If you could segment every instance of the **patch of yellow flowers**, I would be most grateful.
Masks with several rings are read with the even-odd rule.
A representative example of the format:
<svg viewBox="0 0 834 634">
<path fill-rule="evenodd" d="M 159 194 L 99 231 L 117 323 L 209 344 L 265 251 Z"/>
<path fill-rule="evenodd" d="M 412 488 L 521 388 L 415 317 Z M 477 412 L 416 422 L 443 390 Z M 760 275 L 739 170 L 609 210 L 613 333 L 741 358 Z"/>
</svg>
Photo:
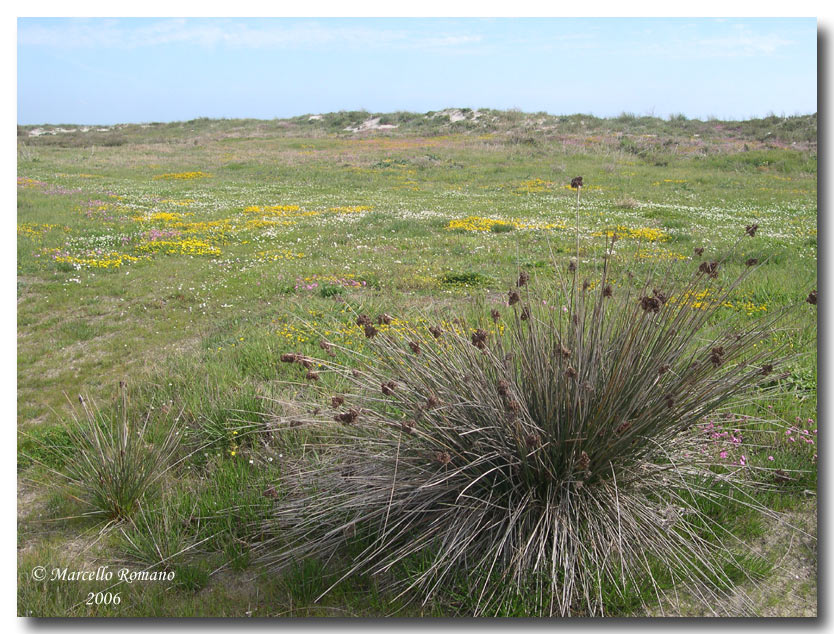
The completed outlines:
<svg viewBox="0 0 834 634">
<path fill-rule="evenodd" d="M 76 268 L 90 268 L 101 269 L 120 268 L 123 264 L 136 262 L 143 258 L 117 252 L 111 252 L 109 253 L 86 257 L 83 256 L 59 255 L 54 256 L 54 261 L 58 263 L 63 263 L 72 265 Z"/>
<path fill-rule="evenodd" d="M 285 205 L 259 206 L 253 205 L 245 208 L 243 213 L 256 213 L 274 215 L 278 215 L 280 216 L 301 211 L 300 205 Z"/>
<path fill-rule="evenodd" d="M 551 229 L 562 229 L 565 225 L 558 223 L 537 223 L 517 220 L 517 219 L 506 220 L 475 216 L 470 216 L 463 218 L 450 220 L 446 228 L 450 230 L 460 230 L 474 232 L 486 232 L 493 231 L 495 227 L 511 227 L 515 229 L 532 229 L 536 230 Z"/>
<path fill-rule="evenodd" d="M 192 172 L 168 173 L 155 175 L 153 180 L 189 180 L 212 177 L 212 174 L 207 173 L 200 171 L 190 171 Z"/>
<path fill-rule="evenodd" d="M 70 231 L 69 227 L 52 224 L 28 223 L 25 223 L 17 225 L 17 231 L 18 235 L 25 236 L 34 240 L 38 240 L 48 231 L 55 229 L 62 229 L 65 233 Z"/>
<path fill-rule="evenodd" d="M 219 255 L 221 250 L 205 241 L 194 238 L 185 237 L 171 240 L 158 240 L 146 242 L 137 246 L 136 250 L 140 252 L 151 253 L 160 253 L 176 255 Z"/>
<path fill-rule="evenodd" d="M 609 230 L 593 233 L 593 237 L 605 236 L 609 238 L 616 234 L 620 238 L 640 240 L 651 242 L 659 242 L 668 240 L 668 235 L 659 229 L 651 227 L 633 228 L 619 225 L 613 230 Z"/>
<path fill-rule="evenodd" d="M 670 303 L 683 303 L 691 308 L 701 310 L 705 310 L 713 305 L 712 292 L 709 288 L 697 291 L 693 290 L 686 292 L 679 296 L 674 296 L 669 299 Z M 762 312 L 767 312 L 768 309 L 765 303 L 758 304 L 749 299 L 742 298 L 734 301 L 725 300 L 720 303 L 721 307 L 728 308 L 751 315 Z"/>
<path fill-rule="evenodd" d="M 547 181 L 540 178 L 533 178 L 521 182 L 516 188 L 516 193 L 537 193 L 547 191 L 554 183 L 551 181 Z"/>
</svg>

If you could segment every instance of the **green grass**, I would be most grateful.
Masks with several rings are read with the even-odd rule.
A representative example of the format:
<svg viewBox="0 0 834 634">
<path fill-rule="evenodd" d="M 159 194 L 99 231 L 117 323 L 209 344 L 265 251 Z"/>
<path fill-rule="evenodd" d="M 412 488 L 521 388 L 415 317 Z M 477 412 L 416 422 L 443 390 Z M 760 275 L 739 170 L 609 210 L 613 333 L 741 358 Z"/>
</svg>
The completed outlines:
<svg viewBox="0 0 834 634">
<path fill-rule="evenodd" d="M 610 119 L 463 109 L 464 119 L 453 123 L 447 113 L 334 113 L 285 121 L 209 120 L 115 127 L 109 132 L 77 132 L 29 137 L 27 126 L 18 129 L 18 466 L 21 496 L 18 612 L 41 615 L 338 615 L 446 615 L 467 612 L 466 593 L 424 606 L 394 601 L 385 578 L 357 577 L 315 604 L 326 562 L 303 562 L 286 578 L 264 575 L 250 554 L 270 505 L 285 493 L 295 460 L 309 457 L 317 438 L 301 426 L 290 436 L 269 428 L 273 414 L 305 416 L 291 407 L 307 395 L 306 369 L 279 361 L 284 352 L 322 356 L 321 340 L 352 349 L 364 345 L 356 315 L 387 313 L 407 323 L 427 310 L 446 310 L 469 321 L 502 304 L 521 267 L 541 277 L 553 276 L 552 256 L 563 266 L 575 248 L 575 194 L 565 187 L 576 174 L 584 177 L 580 219 L 580 257 L 594 267 L 608 229 L 660 230 L 661 240 L 625 237 L 617 243 L 618 258 L 611 278 L 662 269 L 671 258 L 697 268 L 694 247 L 705 247 L 704 260 L 720 259 L 747 224 L 760 224 L 728 266 L 730 276 L 755 257 L 762 265 L 725 308 L 742 324 L 804 298 L 817 282 L 816 116 L 729 122 L 623 116 Z M 180 522 L 182 544 L 201 544 L 176 564 L 177 583 L 171 587 L 130 585 L 119 607 L 83 606 L 84 590 L 103 591 L 101 584 L 43 584 L 26 577 L 32 566 L 127 561 L 121 529 L 152 537 L 155 519 L 143 523 L 139 511 L 97 541 L 100 524 L 59 493 L 53 470 L 62 470 L 75 441 L 67 431 L 72 399 L 84 391 L 107 412 L 122 380 L 130 392 L 130 416 L 147 421 L 149 438 L 160 438 L 173 418 L 183 426 L 182 455 L 211 443 L 181 462 L 141 504 L 148 517 Z M 788 476 L 760 495 L 770 506 L 784 511 L 800 506 L 816 485 L 815 444 L 787 441 L 787 428 L 816 417 L 816 309 L 806 304 L 781 340 L 795 355 L 770 410 L 754 410 L 741 402 L 733 411 L 765 420 L 743 436 L 751 465 L 783 470 Z M 746 539 L 756 540 L 766 528 L 740 506 L 714 509 Z M 153 238 L 200 241 L 190 253 L 156 252 Z M 504 221 L 484 231 L 449 229 L 449 222 L 473 217 Z M 398 129 L 359 134 L 343 130 L 378 116 Z M 609 612 L 631 614 L 638 603 L 611 594 Z M 504 612 L 523 616 L 531 598 L 522 596 Z M 157 178 L 186 171 L 211 175 L 192 179 Z M 324 373 L 318 382 L 336 392 L 343 387 Z M 110 252 L 140 258 L 113 266 Z M 750 571 L 771 574 L 763 562 L 746 562 Z M 245 211 L 284 205 L 285 210 Z"/>
</svg>

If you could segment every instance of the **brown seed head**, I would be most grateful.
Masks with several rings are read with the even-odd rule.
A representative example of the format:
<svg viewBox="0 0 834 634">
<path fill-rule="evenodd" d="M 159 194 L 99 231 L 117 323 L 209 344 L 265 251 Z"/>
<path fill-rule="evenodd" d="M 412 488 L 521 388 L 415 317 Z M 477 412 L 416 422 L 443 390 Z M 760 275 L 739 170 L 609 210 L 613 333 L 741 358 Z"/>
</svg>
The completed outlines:
<svg viewBox="0 0 834 634">
<path fill-rule="evenodd" d="M 568 269 L 569 272 L 575 272 L 577 268 L 577 265 L 576 258 L 571 258 L 569 262 Z"/>
<path fill-rule="evenodd" d="M 529 320 L 531 313 L 529 306 L 525 305 L 522 309 L 520 317 L 521 320 Z"/>
<path fill-rule="evenodd" d="M 719 266 L 717 261 L 713 261 L 711 262 L 702 262 L 699 267 L 699 272 L 707 274 L 711 278 L 717 277 L 718 273 L 718 266 Z"/>
<path fill-rule="evenodd" d="M 337 422 L 341 422 L 345 424 L 352 424 L 358 419 L 359 415 L 359 410 L 355 409 L 351 409 L 346 412 L 341 413 L 334 416 L 334 418 Z"/>
<path fill-rule="evenodd" d="M 590 458 L 586 451 L 582 450 L 577 464 L 582 471 L 587 470 L 590 464 Z"/>
<path fill-rule="evenodd" d="M 697 256 L 701 257 L 703 254 L 705 250 L 705 248 L 703 247 L 696 247 L 695 249 L 694 247 L 694 252 Z"/>
<path fill-rule="evenodd" d="M 517 282 L 517 286 L 520 287 L 525 286 L 528 282 L 530 278 L 529 274 L 525 271 L 521 271 Z"/>
<path fill-rule="evenodd" d="M 493 322 L 497 323 L 500 320 L 501 316 L 500 312 L 496 309 L 492 309 L 490 314 L 493 321 Z"/>
<path fill-rule="evenodd" d="M 320 380 L 319 379 L 319 374 L 313 370 L 309 370 L 306 375 L 306 379 L 316 381 Z"/>
<path fill-rule="evenodd" d="M 756 232 L 758 228 L 758 224 L 753 224 L 751 225 L 747 225 L 745 229 L 745 233 L 751 237 L 754 237 Z"/>
<path fill-rule="evenodd" d="M 658 367 L 658 375 L 661 376 L 668 372 L 671 368 L 670 364 L 666 363 L 665 363 Z"/>
<path fill-rule="evenodd" d="M 565 372 L 566 377 L 570 379 L 575 379 L 577 376 L 577 372 L 572 366 L 568 366 L 568 367 Z"/>
<path fill-rule="evenodd" d="M 571 180 L 570 187 L 573 189 L 578 189 L 582 187 L 583 185 L 583 177 L 579 176 L 577 176 Z"/>
<path fill-rule="evenodd" d="M 386 313 L 385 313 L 378 315 L 377 320 L 378 324 L 383 325 L 381 324 L 389 325 L 392 321 L 392 317 Z"/>
<path fill-rule="evenodd" d="M 816 305 L 817 303 L 817 291 L 818 290 L 814 289 L 809 294 L 806 300 L 809 304 Z"/>
<path fill-rule="evenodd" d="M 770 374 L 773 370 L 774 365 L 770 364 L 766 364 L 761 368 L 760 373 L 761 375 L 766 376 Z"/>
<path fill-rule="evenodd" d="M 662 292 L 656 289 L 653 289 L 653 296 L 662 304 L 664 304 L 667 300 L 667 296 Z"/>
<path fill-rule="evenodd" d="M 400 426 L 402 431 L 410 434 L 414 433 L 415 426 L 415 422 L 412 420 L 405 420 L 407 421 L 402 421 Z"/>
<path fill-rule="evenodd" d="M 488 336 L 488 332 L 482 329 L 477 329 L 472 335 L 471 340 L 472 344 L 480 350 L 484 350 L 486 347 L 486 343 Z"/>
<path fill-rule="evenodd" d="M 571 350 L 564 346 L 565 345 L 560 345 L 560 347 L 558 351 L 558 354 L 564 358 L 569 358 L 571 355 Z"/>
<path fill-rule="evenodd" d="M 344 404 L 345 398 L 341 395 L 334 395 L 331 399 L 331 404 L 333 408 L 337 408 Z"/>
<path fill-rule="evenodd" d="M 531 433 L 526 435 L 525 440 L 525 444 L 528 449 L 532 450 L 538 448 L 541 444 L 541 438 L 538 433 Z"/>
<path fill-rule="evenodd" d="M 381 384 L 381 390 L 384 395 L 393 395 L 397 384 L 393 381 L 389 381 Z"/>
<path fill-rule="evenodd" d="M 603 297 L 610 298 L 613 294 L 613 290 L 610 284 L 608 284 L 604 287 L 603 292 Z"/>
<path fill-rule="evenodd" d="M 510 290 L 508 293 L 508 304 L 511 306 L 519 302 L 521 298 L 519 294 L 516 290 Z"/>
<path fill-rule="evenodd" d="M 417 341 L 409 341 L 409 346 L 412 352 L 417 355 L 420 355 L 421 353 L 420 343 Z"/>
<path fill-rule="evenodd" d="M 451 457 L 448 452 L 435 452 L 435 460 L 442 465 L 448 465 L 451 461 Z"/>
<path fill-rule="evenodd" d="M 436 408 L 440 405 L 440 400 L 434 395 L 428 395 L 425 408 L 429 410 Z"/>
<path fill-rule="evenodd" d="M 510 392 L 510 387 L 508 382 L 503 379 L 499 379 L 497 386 L 497 390 L 499 394 L 503 397 L 508 397 Z"/>
<path fill-rule="evenodd" d="M 298 355 L 295 353 L 285 353 L 280 356 L 280 361 L 283 362 L 288 363 L 292 363 L 296 361 Z"/>
<path fill-rule="evenodd" d="M 378 330 L 371 324 L 369 323 L 364 325 L 364 333 L 367 338 L 372 338 L 378 334 Z"/>
<path fill-rule="evenodd" d="M 438 326 L 430 326 L 428 330 L 436 339 L 438 339 L 442 336 L 443 332 L 443 329 Z"/>
<path fill-rule="evenodd" d="M 749 258 L 745 263 L 747 267 L 751 267 L 756 265 L 757 263 L 758 265 L 758 260 L 755 258 Z"/>
<path fill-rule="evenodd" d="M 642 309 L 646 312 L 659 313 L 662 305 L 659 299 L 655 297 L 643 296 L 640 300 L 640 304 Z"/>
<path fill-rule="evenodd" d="M 355 323 L 359 326 L 363 326 L 371 324 L 371 320 L 367 314 L 360 314 L 357 318 Z"/>
<path fill-rule="evenodd" d="M 712 348 L 710 356 L 710 360 L 716 367 L 720 366 L 723 362 L 724 350 L 722 345 L 718 347 Z"/>
</svg>

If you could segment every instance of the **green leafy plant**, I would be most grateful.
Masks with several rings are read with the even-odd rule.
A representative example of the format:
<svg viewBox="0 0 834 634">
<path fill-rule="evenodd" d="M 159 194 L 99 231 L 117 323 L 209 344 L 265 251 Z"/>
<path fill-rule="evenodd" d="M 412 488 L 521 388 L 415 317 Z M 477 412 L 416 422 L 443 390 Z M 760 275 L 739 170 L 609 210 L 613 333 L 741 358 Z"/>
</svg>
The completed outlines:
<svg viewBox="0 0 834 634">
<path fill-rule="evenodd" d="M 481 273 L 473 271 L 466 271 L 464 272 L 450 272 L 446 273 L 441 276 L 441 282 L 446 285 L 455 286 L 481 286 L 489 283 L 491 278 Z"/>
</svg>

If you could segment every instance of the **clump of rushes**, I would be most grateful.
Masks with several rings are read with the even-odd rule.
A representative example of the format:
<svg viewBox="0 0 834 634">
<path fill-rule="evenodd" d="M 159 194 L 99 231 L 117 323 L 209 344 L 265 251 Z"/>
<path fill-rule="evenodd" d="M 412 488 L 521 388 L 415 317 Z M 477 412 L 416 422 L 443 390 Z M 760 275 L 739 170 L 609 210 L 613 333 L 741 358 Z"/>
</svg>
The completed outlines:
<svg viewBox="0 0 834 634">
<path fill-rule="evenodd" d="M 127 391 L 123 388 L 113 412 L 103 412 L 79 395 L 79 399 L 84 415 L 80 418 L 74 414 L 68 430 L 72 442 L 60 449 L 66 453 L 64 470 L 57 473 L 70 496 L 79 501 L 87 508 L 85 515 L 100 516 L 105 519 L 118 521 L 130 518 L 144 495 L 150 492 L 176 462 L 175 457 L 181 437 L 175 422 L 161 435 L 151 433 L 148 417 L 141 421 L 135 419 L 128 406 Z"/>
<path fill-rule="evenodd" d="M 294 494 L 277 507 L 265 531 L 277 537 L 262 544 L 262 561 L 278 570 L 310 556 L 331 557 L 354 534 L 362 536 L 333 586 L 354 574 L 386 574 L 413 557 L 427 564 L 409 578 L 399 573 L 401 595 L 427 602 L 466 582 L 467 614 L 496 616 L 522 601 L 531 607 L 528 615 L 602 615 L 614 597 L 668 605 L 686 587 L 714 613 L 749 612 L 751 604 L 727 599 L 734 584 L 727 570 L 745 570 L 728 530 L 700 510 L 732 497 L 767 513 L 749 494 L 755 480 L 751 468 L 729 469 L 704 449 L 697 423 L 740 399 L 754 400 L 774 389 L 771 373 L 783 363 L 780 351 L 754 345 L 770 337 L 779 315 L 772 314 L 740 330 L 721 320 L 723 302 L 752 269 L 744 268 L 739 278 L 723 284 L 717 263 L 691 270 L 686 282 L 667 279 L 618 283 L 617 294 L 609 291 L 610 246 L 592 290 L 580 291 L 574 278 L 548 289 L 525 279 L 529 303 L 513 302 L 498 332 L 485 312 L 482 322 L 451 330 L 439 341 L 422 325 L 373 340 L 347 364 L 320 362 L 343 382 L 356 410 L 319 421 L 321 444 L 315 468 L 299 467 Z M 707 289 L 697 308 L 685 300 Z M 420 342 L 421 357 L 411 353 L 412 342 Z M 332 398 L 322 387 L 320 400 Z M 384 389 L 393 380 L 397 390 Z"/>
</svg>

